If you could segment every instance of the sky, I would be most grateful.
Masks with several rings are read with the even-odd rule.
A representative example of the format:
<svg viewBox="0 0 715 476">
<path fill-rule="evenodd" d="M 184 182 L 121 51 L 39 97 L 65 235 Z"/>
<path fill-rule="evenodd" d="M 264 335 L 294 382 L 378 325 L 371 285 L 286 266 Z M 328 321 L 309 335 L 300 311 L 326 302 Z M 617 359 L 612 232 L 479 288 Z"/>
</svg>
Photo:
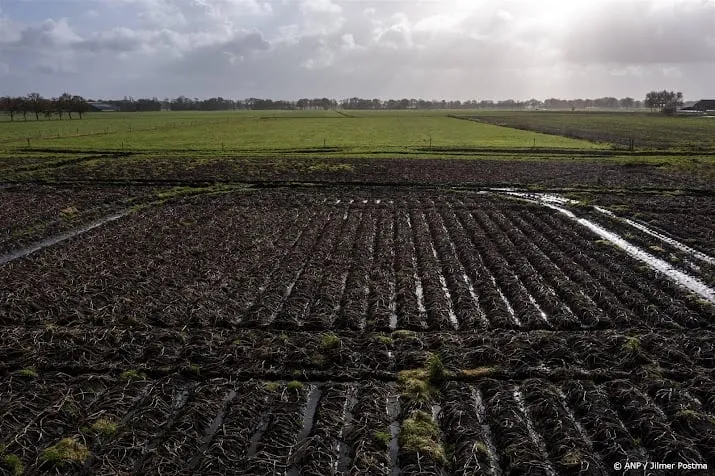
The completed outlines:
<svg viewBox="0 0 715 476">
<path fill-rule="evenodd" d="M 49 97 L 68 92 L 90 98 L 153 97 L 200 97 L 296 99 L 303 97 L 349 98 L 500 99 L 592 98 L 606 96 L 643 98 L 648 90 L 682 90 L 687 101 L 715 97 L 715 0 L 199 0 L 0 0 L 0 95 L 22 95 L 35 91 Z"/>
</svg>

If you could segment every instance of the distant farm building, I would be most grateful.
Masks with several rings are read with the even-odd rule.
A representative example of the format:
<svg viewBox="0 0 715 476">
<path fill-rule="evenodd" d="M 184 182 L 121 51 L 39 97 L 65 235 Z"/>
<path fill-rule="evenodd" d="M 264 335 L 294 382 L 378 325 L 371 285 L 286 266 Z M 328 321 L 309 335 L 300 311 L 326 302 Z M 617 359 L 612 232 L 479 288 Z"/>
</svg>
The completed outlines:
<svg viewBox="0 0 715 476">
<path fill-rule="evenodd" d="M 699 112 L 715 111 L 715 100 L 700 100 L 693 105 L 689 107 L 683 108 L 683 110 L 690 111 L 701 111 Z"/>
<path fill-rule="evenodd" d="M 117 107 L 109 104 L 97 102 L 88 102 L 92 112 L 118 112 L 119 110 Z"/>
</svg>

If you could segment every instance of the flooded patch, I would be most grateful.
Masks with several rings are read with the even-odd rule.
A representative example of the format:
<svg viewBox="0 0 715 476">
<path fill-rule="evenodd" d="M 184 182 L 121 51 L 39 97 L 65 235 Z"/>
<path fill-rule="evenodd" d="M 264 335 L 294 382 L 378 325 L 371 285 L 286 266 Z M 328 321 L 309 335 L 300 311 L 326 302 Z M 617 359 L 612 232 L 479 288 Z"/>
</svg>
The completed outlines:
<svg viewBox="0 0 715 476">
<path fill-rule="evenodd" d="M 516 403 L 525 420 L 528 433 L 532 441 L 538 449 L 543 459 L 545 472 L 551 476 L 556 476 L 556 473 L 551 465 L 544 441 L 536 431 L 524 403 L 522 394 L 519 389 L 514 389 L 513 396 Z"/>
<path fill-rule="evenodd" d="M 416 255 L 416 251 L 415 253 L 411 253 L 411 262 L 413 269 L 413 278 L 415 282 L 415 295 L 416 293 L 418 311 L 420 315 L 421 322 L 426 323 L 427 321 L 427 312 L 424 301 L 424 293 L 421 279 L 418 273 L 418 267 Z M 407 214 L 407 224 L 411 231 L 411 237 L 414 232 L 409 214 Z"/>
<path fill-rule="evenodd" d="M 303 424 L 296 443 L 293 448 L 293 450 L 302 447 L 309 436 L 314 425 L 315 420 L 315 416 L 320 399 L 322 395 L 322 389 L 317 385 L 311 386 L 303 413 Z M 296 464 L 292 464 L 286 472 L 286 476 L 297 476 L 301 474 L 300 468 Z M 289 457 L 290 462 L 293 457 Z"/>
<path fill-rule="evenodd" d="M 584 218 L 578 218 L 566 210 L 555 207 L 570 216 L 581 224 L 585 226 L 602 238 L 607 240 L 620 248 L 633 257 L 645 263 L 652 268 L 659 271 L 667 276 L 674 281 L 714 304 L 715 304 L 715 291 L 698 279 L 676 269 L 670 264 L 665 261 L 658 258 L 630 243 L 616 234 Z"/>
<path fill-rule="evenodd" d="M 530 301 L 545 322 L 545 323 L 549 324 L 549 321 L 547 315 L 543 310 L 538 304 L 534 297 L 527 290 L 527 294 Z"/>
<path fill-rule="evenodd" d="M 521 321 L 517 317 L 513 308 L 499 286 L 497 284 L 495 277 L 491 275 L 491 281 L 494 287 L 504 303 L 511 317 L 520 328 L 522 325 Z"/>
<path fill-rule="evenodd" d="M 389 427 L 391 436 L 389 447 L 389 455 L 391 472 L 391 476 L 399 476 L 401 473 L 398 463 L 399 445 L 400 423 L 398 418 L 401 410 L 399 399 L 399 395 L 392 395 L 387 398 L 386 407 L 387 414 L 390 419 L 390 423 Z"/>
<path fill-rule="evenodd" d="M 356 397 L 357 391 L 357 387 L 350 386 L 347 391 L 347 396 L 343 408 L 342 417 L 343 425 L 338 435 L 338 441 L 336 450 L 338 457 L 335 463 L 334 468 L 337 474 L 346 474 L 351 466 L 352 458 L 351 460 L 352 449 L 351 445 L 345 441 L 345 436 L 351 433 L 353 426 L 353 410 L 358 401 Z"/>
<path fill-rule="evenodd" d="M 197 467 L 201 460 L 208 450 L 210 444 L 218 431 L 223 425 L 229 410 L 230 406 L 237 396 L 235 389 L 232 389 L 227 395 L 224 400 L 222 408 L 213 420 L 207 430 L 200 444 L 198 452 L 194 455 L 189 464 L 187 469 L 192 471 Z"/>
<path fill-rule="evenodd" d="M 258 425 L 256 429 L 253 433 L 249 441 L 249 446 L 247 452 L 247 457 L 252 458 L 256 456 L 257 452 L 258 446 L 263 436 L 269 427 L 272 420 L 272 415 L 269 413 L 265 413 L 261 418 Z"/>
<path fill-rule="evenodd" d="M 541 194 L 533 194 L 513 192 L 506 192 L 510 195 L 517 196 L 526 200 L 540 204 L 558 211 L 589 229 L 596 234 L 624 251 L 632 257 L 643 262 L 652 268 L 662 273 L 670 279 L 710 302 L 715 304 L 715 291 L 700 280 L 677 269 L 667 262 L 656 257 L 625 240 L 617 234 L 587 219 L 578 217 L 571 211 L 555 204 L 554 200 L 541 200 Z"/>
<path fill-rule="evenodd" d="M 459 323 L 456 315 L 453 308 L 453 302 L 452 297 L 447 285 L 446 280 L 443 274 L 440 265 L 438 268 L 439 280 L 444 294 L 446 299 L 447 309 L 449 318 L 455 330 L 459 328 Z M 430 239 L 430 245 L 433 256 L 439 264 L 439 258 L 433 242 Z"/>
<path fill-rule="evenodd" d="M 99 227 L 105 224 L 119 219 L 129 214 L 131 212 L 127 210 L 95 221 L 81 228 L 73 230 L 51 237 L 19 250 L 0 256 L 0 266 L 9 262 L 29 255 L 40 250 L 51 246 Z"/>
<path fill-rule="evenodd" d="M 322 392 L 318 384 L 311 387 L 303 414 L 303 426 L 299 435 L 299 439 L 304 439 L 308 437 L 313 427 L 315 415 Z"/>
<path fill-rule="evenodd" d="M 478 389 L 471 387 L 471 394 L 475 413 L 482 430 L 485 444 L 487 448 L 491 475 L 501 475 L 501 471 L 499 466 L 496 446 L 495 446 L 489 425 L 487 421 L 486 412 L 481 393 Z"/>
<path fill-rule="evenodd" d="M 712 265 L 715 265 L 715 258 L 694 249 L 672 238 L 655 231 L 636 221 L 628 218 L 617 216 L 608 210 L 598 207 L 594 207 L 594 209 L 615 219 L 624 222 L 648 235 L 658 239 L 688 254 L 692 257 Z"/>
</svg>

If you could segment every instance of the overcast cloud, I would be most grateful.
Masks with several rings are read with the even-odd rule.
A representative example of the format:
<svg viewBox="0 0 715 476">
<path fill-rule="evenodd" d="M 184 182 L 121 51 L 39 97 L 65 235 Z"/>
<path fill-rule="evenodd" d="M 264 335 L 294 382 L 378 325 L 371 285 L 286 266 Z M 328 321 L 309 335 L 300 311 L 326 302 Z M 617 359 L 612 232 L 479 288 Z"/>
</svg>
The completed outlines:
<svg viewBox="0 0 715 476">
<path fill-rule="evenodd" d="M 0 0 L 0 95 L 20 95 L 36 90 L 49 97 L 67 91 L 96 99 L 125 96 L 260 97 L 295 99 L 302 97 L 344 97 L 482 99 L 623 96 L 642 98 L 647 90 L 668 88 L 683 91 L 687 100 L 715 96 L 715 1 L 703 0 L 578 1 L 574 0 L 381 0 Z"/>
</svg>

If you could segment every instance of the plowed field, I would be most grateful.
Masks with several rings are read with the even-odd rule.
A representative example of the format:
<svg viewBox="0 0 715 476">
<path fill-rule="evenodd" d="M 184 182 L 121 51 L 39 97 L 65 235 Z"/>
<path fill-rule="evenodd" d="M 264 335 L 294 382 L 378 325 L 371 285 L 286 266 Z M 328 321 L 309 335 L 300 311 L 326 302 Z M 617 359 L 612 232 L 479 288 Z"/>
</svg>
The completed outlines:
<svg viewBox="0 0 715 476">
<path fill-rule="evenodd" d="M 426 474 L 614 474 L 614 465 L 640 461 L 693 465 L 687 474 L 707 474 L 715 466 L 715 308 L 704 287 L 700 294 L 627 252 L 560 210 L 502 192 L 405 187 L 309 187 L 225 191 L 169 200 L 129 209 L 127 204 L 148 203 L 147 193 L 123 188 L 99 203 L 107 213 L 126 210 L 127 214 L 27 254 L 8 257 L 0 271 L 0 475 L 22 466 L 25 474 L 313 474 L 421 475 Z M 43 223 L 79 201 L 50 200 L 40 187 L 35 189 L 45 217 L 38 217 L 31 202 L 13 201 L 16 211 L 0 214 L 6 223 Z M 677 246 L 686 234 L 689 246 L 704 256 L 713 249 L 709 234 L 675 230 L 663 222 L 658 231 L 669 235 L 684 257 L 690 252 Z M 599 223 L 623 236 L 630 225 L 604 213 Z M 696 280 L 707 281 L 710 267 L 682 267 Z M 592 207 L 570 206 L 579 217 L 598 216 Z M 26 242 L 3 239 L 7 250 L 21 251 Z M 80 202 L 95 211 L 98 198 L 91 193 Z M 634 234 L 633 242 L 647 250 L 650 243 Z M 686 474 L 684 468 L 651 474 Z M 54 237 L 52 227 L 35 237 Z M 637 220 L 656 213 L 643 209 Z"/>
</svg>

